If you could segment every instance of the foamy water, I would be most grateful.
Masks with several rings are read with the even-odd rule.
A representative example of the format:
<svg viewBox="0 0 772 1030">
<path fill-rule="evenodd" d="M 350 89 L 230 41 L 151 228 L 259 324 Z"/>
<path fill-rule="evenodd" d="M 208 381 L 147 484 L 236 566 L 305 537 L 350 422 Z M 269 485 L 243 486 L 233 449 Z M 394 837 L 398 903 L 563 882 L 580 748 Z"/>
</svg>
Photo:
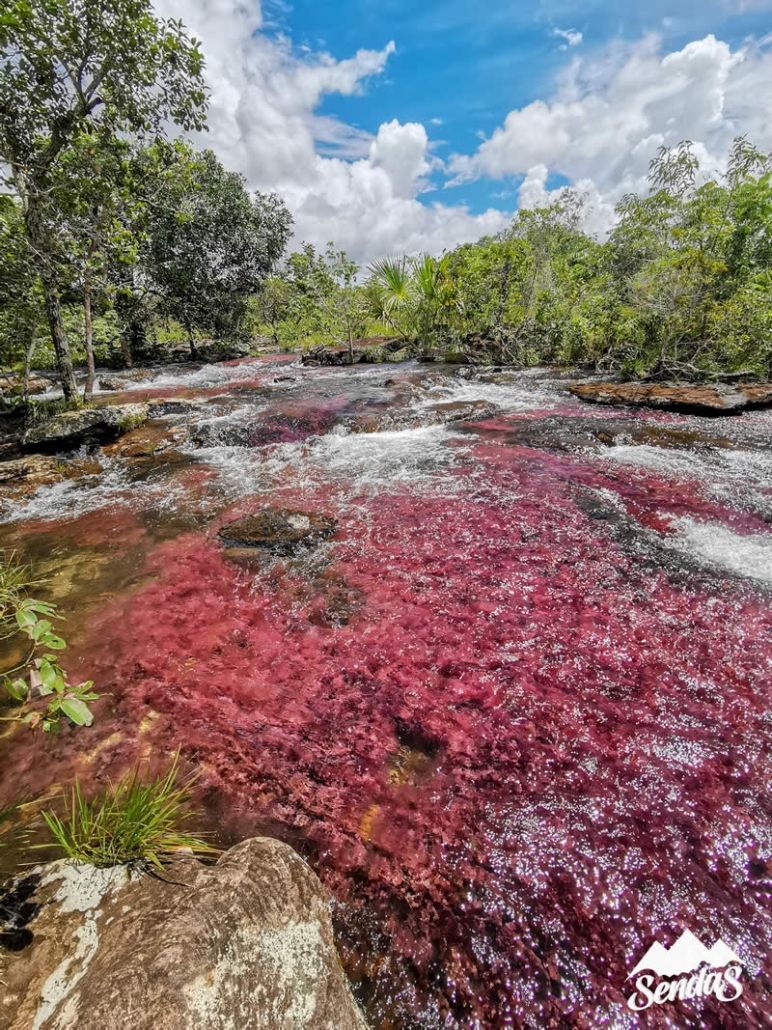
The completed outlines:
<svg viewBox="0 0 772 1030">
<path fill-rule="evenodd" d="M 772 533 L 766 536 L 756 535 L 740 535 L 721 525 L 702 523 L 686 518 L 674 520 L 675 536 L 665 538 L 666 545 L 706 563 L 740 576 L 763 583 L 772 584 Z"/>
</svg>

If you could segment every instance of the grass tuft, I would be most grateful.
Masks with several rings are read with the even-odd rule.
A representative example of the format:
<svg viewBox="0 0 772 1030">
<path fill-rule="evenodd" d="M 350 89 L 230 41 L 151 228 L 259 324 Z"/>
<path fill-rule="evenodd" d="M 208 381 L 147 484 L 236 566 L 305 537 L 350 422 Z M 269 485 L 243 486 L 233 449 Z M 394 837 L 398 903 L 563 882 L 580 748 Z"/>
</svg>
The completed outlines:
<svg viewBox="0 0 772 1030">
<path fill-rule="evenodd" d="M 34 400 L 30 399 L 27 406 L 26 423 L 28 428 L 46 421 L 54 417 L 68 412 L 81 410 L 86 407 L 92 407 L 92 404 L 85 404 L 80 397 L 69 400 L 62 398 L 54 398 Z"/>
<path fill-rule="evenodd" d="M 147 862 L 160 869 L 164 860 L 179 850 L 188 849 L 199 855 L 217 854 L 218 850 L 184 832 L 183 826 L 195 813 L 190 804 L 195 776 L 179 782 L 179 751 L 168 772 L 150 781 L 142 781 L 137 770 L 92 800 L 85 799 L 76 779 L 64 820 L 53 812 L 43 813 L 56 845 L 63 849 L 68 858 L 100 867 Z"/>
</svg>

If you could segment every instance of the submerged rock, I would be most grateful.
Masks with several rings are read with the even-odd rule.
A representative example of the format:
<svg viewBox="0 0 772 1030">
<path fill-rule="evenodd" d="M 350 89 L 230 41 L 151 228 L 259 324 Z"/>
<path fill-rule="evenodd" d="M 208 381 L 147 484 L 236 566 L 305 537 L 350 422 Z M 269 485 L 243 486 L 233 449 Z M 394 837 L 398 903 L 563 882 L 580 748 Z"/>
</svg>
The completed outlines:
<svg viewBox="0 0 772 1030">
<path fill-rule="evenodd" d="M 174 415 L 183 415 L 195 413 L 202 406 L 200 401 L 192 401 L 175 398 L 158 398 L 160 399 L 150 400 L 147 405 L 148 413 L 148 419 L 159 419 Z"/>
<path fill-rule="evenodd" d="M 31 455 L 14 460 L 0 463 L 0 489 L 5 495 L 20 496 L 25 496 L 35 491 L 39 486 L 61 481 L 64 478 L 59 463 L 52 457 L 40 455 Z"/>
<path fill-rule="evenodd" d="M 144 425 L 124 435 L 117 441 L 104 447 L 104 453 L 109 456 L 117 455 L 125 458 L 146 457 L 153 457 L 167 454 L 187 438 L 187 430 L 181 426 L 171 426 L 160 421 L 149 421 Z"/>
<path fill-rule="evenodd" d="M 28 430 L 25 434 L 22 442 L 25 449 L 33 451 L 61 451 L 70 450 L 85 444 L 99 444 L 113 441 L 123 434 L 142 425 L 147 420 L 147 406 L 143 404 L 126 404 L 128 405 L 87 408 L 64 412 Z"/>
<path fill-rule="evenodd" d="M 670 383 L 655 384 L 643 383 L 616 383 L 602 382 L 570 386 L 571 393 L 583 400 L 594 403 L 621 406 L 648 407 L 677 412 L 707 415 L 723 415 L 732 414 L 751 408 L 772 406 L 772 383 L 750 384 L 681 385 Z"/>
<path fill-rule="evenodd" d="M 346 982 L 335 947 L 327 898 L 315 874 L 290 847 L 278 841 L 258 838 L 244 841 L 224 854 L 214 866 L 205 866 L 191 856 L 180 857 L 160 876 L 130 874 L 124 866 L 106 870 L 61 862 L 49 865 L 6 888 L 2 895 L 6 949 L 0 959 L 0 1029 L 8 1030 L 158 1030 L 332 1030 L 367 1030 Z"/>
<path fill-rule="evenodd" d="M 315 544 L 332 536 L 337 528 L 336 520 L 318 513 L 307 513 L 278 508 L 265 508 L 259 512 L 227 524 L 219 530 L 219 536 L 231 547 L 264 549 L 280 554 L 291 554 L 301 547 Z"/>
<path fill-rule="evenodd" d="M 141 382 L 153 379 L 159 374 L 157 369 L 150 368 L 148 369 L 132 369 L 124 372 L 120 375 L 112 376 L 100 377 L 98 385 L 101 390 L 108 391 L 123 391 L 136 382 Z"/>
<path fill-rule="evenodd" d="M 7 500 L 22 501 L 34 495 L 40 487 L 99 474 L 103 470 L 100 462 L 91 457 L 62 460 L 46 455 L 32 454 L 10 461 L 0 463 L 0 495 Z"/>
</svg>

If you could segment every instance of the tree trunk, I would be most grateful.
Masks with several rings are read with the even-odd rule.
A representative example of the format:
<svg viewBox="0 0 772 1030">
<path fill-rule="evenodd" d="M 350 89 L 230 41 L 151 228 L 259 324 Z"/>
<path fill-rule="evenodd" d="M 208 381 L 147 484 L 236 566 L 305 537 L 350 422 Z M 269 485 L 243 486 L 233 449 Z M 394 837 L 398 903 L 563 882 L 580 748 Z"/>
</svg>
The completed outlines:
<svg viewBox="0 0 772 1030">
<path fill-rule="evenodd" d="M 87 368 L 87 376 L 84 391 L 84 399 L 87 403 L 92 400 L 95 376 L 95 368 L 93 348 L 93 333 L 91 303 L 91 282 L 88 273 L 86 273 L 84 284 L 83 304 L 84 308 L 85 336 L 85 345 Z"/>
<path fill-rule="evenodd" d="M 27 347 L 25 353 L 25 360 L 22 384 L 22 399 L 26 403 L 29 396 L 29 385 L 31 370 L 31 363 L 33 359 L 37 340 L 37 324 L 33 321 L 30 327 L 29 337 Z"/>
<path fill-rule="evenodd" d="M 65 400 L 77 399 L 78 394 L 67 336 L 63 324 L 55 271 L 48 249 L 42 214 L 38 200 L 28 197 L 25 209 L 25 219 L 27 234 L 37 261 L 41 282 L 46 314 L 50 329 Z"/>
<path fill-rule="evenodd" d="M 198 361 L 199 357 L 193 331 L 189 323 L 185 322 L 184 326 L 187 332 L 191 357 L 192 361 Z"/>
<path fill-rule="evenodd" d="M 121 345 L 122 359 L 123 359 L 124 367 L 131 368 L 133 364 L 131 346 L 126 332 L 122 332 L 120 341 Z"/>
<path fill-rule="evenodd" d="M 57 285 L 48 274 L 42 274 L 41 278 L 46 314 L 50 329 L 65 399 L 70 401 L 78 398 L 78 390 L 74 374 L 68 339 L 64 328 Z"/>
</svg>

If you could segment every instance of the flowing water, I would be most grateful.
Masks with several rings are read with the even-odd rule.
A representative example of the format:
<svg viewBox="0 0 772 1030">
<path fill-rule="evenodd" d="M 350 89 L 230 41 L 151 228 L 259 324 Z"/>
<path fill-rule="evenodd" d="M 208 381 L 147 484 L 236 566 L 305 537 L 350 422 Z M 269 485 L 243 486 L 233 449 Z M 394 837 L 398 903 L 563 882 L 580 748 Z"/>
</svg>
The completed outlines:
<svg viewBox="0 0 772 1030">
<path fill-rule="evenodd" d="M 64 613 L 71 677 L 93 678 L 104 693 L 94 727 L 48 739 L 18 732 L 5 734 L 3 788 L 34 796 L 77 775 L 89 785 L 103 784 L 141 756 L 163 757 L 178 747 L 201 772 L 202 799 L 223 843 L 260 832 L 283 837 L 310 860 L 331 894 L 342 959 L 373 1028 L 494 1028 L 769 1027 L 772 1023 L 770 960 L 772 937 L 772 412 L 713 419 L 588 407 L 547 374 L 408 365 L 320 370 L 273 359 L 168 371 L 133 385 L 118 400 L 166 397 L 192 402 L 159 425 L 180 438 L 171 448 L 133 457 L 98 455 L 102 471 L 3 505 L 0 544 L 34 557 Z M 626 1007 L 632 967 L 655 938 L 668 947 L 687 928 L 709 946 L 720 936 L 743 959 L 745 992 L 737 1001 L 676 1001 L 635 1015 Z M 270 505 L 333 516 L 339 527 L 332 539 L 290 558 L 226 551 L 216 533 L 225 522 Z"/>
</svg>

